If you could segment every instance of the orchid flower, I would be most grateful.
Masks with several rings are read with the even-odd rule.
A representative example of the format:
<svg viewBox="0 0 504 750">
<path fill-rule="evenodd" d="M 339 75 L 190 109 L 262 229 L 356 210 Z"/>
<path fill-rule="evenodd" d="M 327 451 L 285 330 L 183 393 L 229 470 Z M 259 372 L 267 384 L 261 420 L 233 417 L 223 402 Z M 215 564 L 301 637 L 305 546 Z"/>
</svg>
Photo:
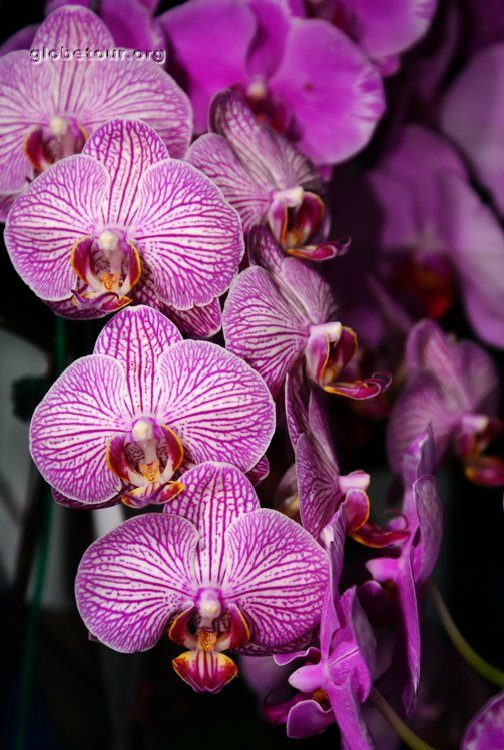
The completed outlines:
<svg viewBox="0 0 504 750">
<path fill-rule="evenodd" d="M 218 184 L 224 196 L 239 213 L 245 233 L 257 224 L 267 224 L 279 243 L 289 254 L 319 261 L 334 257 L 347 249 L 347 244 L 322 241 L 327 229 L 327 218 L 322 197 L 323 184 L 319 174 L 311 162 L 283 137 L 266 125 L 258 122 L 239 94 L 227 89 L 215 95 L 210 105 L 209 118 L 210 133 L 203 135 L 194 142 L 187 153 L 187 160 Z"/>
<path fill-rule="evenodd" d="M 408 126 L 394 149 L 375 170 L 370 172 L 360 186 L 359 194 L 354 193 L 347 199 L 360 208 L 354 224 L 347 217 L 347 226 L 355 253 L 360 245 L 380 249 L 371 260 L 380 276 L 398 295 L 403 304 L 418 317 L 440 318 L 451 307 L 458 287 L 471 325 L 480 338 L 489 344 L 501 347 L 504 343 L 504 319 L 502 301 L 504 293 L 504 235 L 497 219 L 490 207 L 484 204 L 472 188 L 464 165 L 448 142 L 429 130 L 418 126 Z M 362 222 L 362 211 L 371 218 L 367 223 Z M 367 259 L 361 258 L 361 262 L 370 265 Z M 346 212 L 345 206 L 340 206 L 339 210 Z M 373 224 L 373 209 L 376 219 Z"/>
<path fill-rule="evenodd" d="M 328 581 L 328 560 L 326 554 L 304 529 L 278 512 L 260 508 L 257 496 L 251 485 L 235 467 L 226 464 L 203 463 L 184 474 L 185 490 L 166 507 L 167 513 L 145 514 L 129 520 L 94 543 L 85 553 L 77 572 L 76 593 L 79 612 L 93 636 L 115 650 L 128 653 L 149 649 L 157 642 L 167 627 L 169 638 L 189 649 L 173 660 L 174 670 L 195 690 L 216 693 L 237 674 L 237 666 L 223 651 L 229 648 L 251 653 L 270 653 L 276 650 L 291 650 L 300 639 L 309 639 L 312 630 L 320 620 L 322 597 Z"/>
<path fill-rule="evenodd" d="M 331 564 L 331 579 L 324 598 L 320 632 L 320 650 L 312 647 L 306 651 L 275 657 L 276 664 L 285 665 L 301 657 L 306 658 L 306 663 L 291 674 L 288 682 L 300 692 L 284 705 L 266 713 L 286 721 L 288 737 L 303 738 L 322 731 L 336 720 L 342 735 L 342 746 L 344 750 L 371 750 L 374 746 L 358 706 L 367 699 L 373 683 L 372 676 L 375 659 L 375 639 L 369 622 L 358 600 L 355 586 L 339 595 L 338 584 L 343 564 L 344 522 L 341 513 L 335 523 L 334 540 L 330 546 Z"/>
<path fill-rule="evenodd" d="M 171 159 L 161 139 L 147 124 L 135 120 L 112 120 L 100 128 L 87 142 L 82 153 L 61 161 L 36 179 L 16 201 L 9 214 L 5 232 L 5 240 L 15 268 L 30 287 L 60 313 L 70 317 L 89 316 L 98 317 L 120 308 L 135 299 L 164 309 L 167 305 L 184 312 L 195 306 L 213 305 L 216 297 L 227 289 L 237 270 L 243 251 L 243 240 L 238 216 L 210 180 L 186 163 Z"/>
<path fill-rule="evenodd" d="M 113 39 L 102 21 L 84 7 L 70 6 L 56 10 L 41 24 L 32 42 L 32 49 L 41 56 L 43 48 L 81 52 L 80 58 L 39 60 L 37 65 L 28 50 L 16 51 L 0 57 L 0 218 L 4 219 L 13 199 L 31 179 L 55 161 L 81 151 L 88 136 L 107 121 L 117 117 L 140 118 L 156 130 L 173 157 L 182 157 L 191 138 L 191 110 L 187 98 L 170 77 L 153 60 L 119 59 L 88 59 L 85 55 L 86 48 L 106 50 L 114 47 Z"/>
<path fill-rule="evenodd" d="M 498 485 L 504 483 L 504 462 L 501 458 L 481 455 L 491 441 L 503 429 L 500 420 L 495 417 L 499 399 L 499 383 L 497 373 L 491 357 L 472 341 L 462 341 L 455 345 L 433 321 L 421 321 L 412 330 L 407 344 L 406 357 L 408 376 L 406 386 L 395 405 L 390 418 L 387 440 L 389 457 L 393 468 L 400 470 L 405 452 L 414 440 L 431 425 L 433 432 L 436 461 L 440 464 L 451 445 L 464 465 L 465 472 L 469 479 L 481 484 Z"/>
<path fill-rule="evenodd" d="M 390 385 L 390 377 L 384 373 L 377 373 L 369 380 L 350 382 L 339 382 L 338 377 L 358 349 L 356 333 L 335 319 L 335 303 L 329 286 L 318 272 L 296 258 L 285 258 L 266 228 L 258 227 L 251 234 L 251 241 L 256 247 L 255 253 L 269 269 L 254 265 L 242 271 L 232 284 L 223 311 L 223 330 L 227 348 L 243 358 L 262 374 L 274 397 L 278 396 L 284 385 L 287 374 L 293 370 L 299 361 L 304 359 L 306 377 L 329 392 L 355 399 L 372 398 Z"/>
<path fill-rule="evenodd" d="M 443 535 L 443 513 L 436 482 L 432 474 L 434 467 L 433 434 L 429 429 L 411 445 L 404 461 L 404 473 L 406 488 L 403 510 L 408 522 L 408 538 L 400 545 L 398 557 L 383 557 L 370 560 L 366 566 L 376 580 L 385 586 L 384 598 L 393 597 L 398 606 L 401 625 L 392 666 L 395 678 L 398 682 L 401 699 L 407 713 L 411 714 L 415 706 L 420 674 L 421 643 L 419 621 L 418 592 L 429 578 L 436 564 Z M 393 529 L 397 522 L 392 522 Z"/>
<path fill-rule="evenodd" d="M 53 385 L 35 411 L 30 430 L 32 456 L 43 477 L 72 504 L 89 505 L 123 502 L 134 507 L 166 502 L 184 486 L 171 478 L 176 471 L 207 460 L 226 460 L 246 472 L 255 466 L 267 449 L 275 428 L 274 406 L 267 388 L 259 375 L 240 359 L 216 345 L 202 341 L 183 341 L 176 327 L 160 313 L 144 306 L 125 309 L 106 324 L 98 338 L 93 353 L 74 361 Z"/>
<path fill-rule="evenodd" d="M 355 44 L 341 31 L 325 21 L 292 17 L 286 4 L 280 0 L 190 0 L 160 16 L 160 20 L 174 53 L 174 62 L 186 83 L 195 114 L 195 128 L 198 133 L 205 131 L 208 106 L 213 94 L 226 87 L 234 87 L 243 94 L 254 111 L 288 136 L 298 148 L 317 164 L 332 164 L 348 158 L 366 145 L 385 107 L 381 77 Z"/>
</svg>

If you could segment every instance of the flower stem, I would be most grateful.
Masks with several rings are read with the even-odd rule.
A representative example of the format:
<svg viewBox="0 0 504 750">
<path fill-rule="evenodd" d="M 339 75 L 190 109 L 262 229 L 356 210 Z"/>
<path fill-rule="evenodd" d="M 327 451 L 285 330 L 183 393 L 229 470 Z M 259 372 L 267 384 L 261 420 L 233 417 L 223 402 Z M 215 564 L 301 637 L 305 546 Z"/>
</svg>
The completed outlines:
<svg viewBox="0 0 504 750">
<path fill-rule="evenodd" d="M 412 750 L 437 750 L 425 742 L 413 732 L 397 714 L 377 689 L 373 687 L 370 694 L 370 700 L 381 713 L 403 741 Z"/>
<path fill-rule="evenodd" d="M 480 675 L 500 688 L 504 688 L 504 672 L 493 666 L 479 655 L 469 644 L 461 634 L 452 618 L 440 593 L 433 581 L 428 581 L 428 588 L 429 594 L 441 621 L 450 639 L 457 650 L 469 665 Z"/>
</svg>

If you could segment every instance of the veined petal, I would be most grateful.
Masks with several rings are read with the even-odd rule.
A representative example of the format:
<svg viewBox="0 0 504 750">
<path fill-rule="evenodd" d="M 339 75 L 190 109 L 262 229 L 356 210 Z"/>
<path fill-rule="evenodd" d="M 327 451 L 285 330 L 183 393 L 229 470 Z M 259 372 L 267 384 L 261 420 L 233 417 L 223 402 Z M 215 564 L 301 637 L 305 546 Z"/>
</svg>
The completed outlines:
<svg viewBox="0 0 504 750">
<path fill-rule="evenodd" d="M 154 130 L 143 122 L 136 120 L 114 119 L 101 126 L 90 138 L 83 149 L 83 153 L 93 157 L 105 167 L 110 177 L 110 192 L 103 204 L 103 222 L 107 224 L 126 226 L 132 221 L 132 217 L 138 197 L 138 190 L 140 178 L 149 166 L 167 158 L 169 154 L 163 142 Z"/>
<path fill-rule="evenodd" d="M 260 373 L 270 388 L 274 397 L 278 395 L 284 383 L 288 372 L 302 354 L 307 342 L 309 321 L 302 317 L 299 311 L 293 308 L 281 294 L 271 276 L 265 269 L 255 266 L 247 269 L 241 273 L 233 283 L 225 303 L 223 313 L 223 331 L 227 348 L 241 357 Z"/>
<path fill-rule="evenodd" d="M 238 469 L 231 465 L 207 462 L 184 473 L 181 480 L 186 489 L 165 507 L 165 512 L 181 516 L 190 521 L 198 531 L 200 542 L 196 551 L 195 562 L 195 578 L 200 584 L 210 583 L 217 586 L 222 582 L 227 562 L 224 546 L 224 531 L 234 519 L 243 514 L 259 508 L 259 501 L 251 484 Z"/>
<path fill-rule="evenodd" d="M 246 169 L 248 173 L 261 189 L 269 194 L 272 189 L 283 190 L 299 186 L 316 192 L 322 188 L 322 181 L 318 172 L 306 156 L 298 150 L 285 138 L 269 127 L 258 122 L 249 108 L 235 91 L 225 90 L 216 94 L 211 103 L 209 114 L 209 125 L 211 130 L 225 137 Z"/>
<path fill-rule="evenodd" d="M 483 707 L 471 720 L 462 739 L 461 750 L 492 750 L 502 745 L 502 738 L 504 734 L 504 692 L 501 692 L 490 699 Z"/>
<path fill-rule="evenodd" d="M 84 49 L 92 43 L 95 48 L 102 48 L 106 49 L 113 46 L 113 38 L 102 20 L 88 9 L 78 5 L 72 6 L 66 5 L 52 12 L 40 26 L 34 37 L 32 44 L 33 48 L 38 49 L 44 47 L 57 49 L 62 45 L 72 49 Z"/>
<path fill-rule="evenodd" d="M 87 75 L 86 84 L 94 98 L 94 106 L 88 108 L 83 120 L 85 127 L 91 132 L 111 118 L 137 118 L 142 120 L 154 129 L 166 146 L 172 158 L 182 158 L 190 143 L 192 132 L 192 110 L 186 95 L 160 65 L 152 60 L 144 59 L 107 59 L 91 65 Z"/>
<path fill-rule="evenodd" d="M 158 374 L 165 401 L 160 410 L 164 424 L 174 430 L 194 461 L 199 463 L 208 460 L 225 461 L 233 464 L 243 471 L 249 471 L 265 453 L 275 429 L 275 407 L 266 385 L 258 373 L 233 354 L 214 344 L 202 341 L 184 341 L 174 345 L 161 355 L 158 367 Z"/>
<path fill-rule="evenodd" d="M 233 521 L 225 533 L 228 567 L 222 589 L 224 597 L 234 602 L 247 619 L 250 626 L 252 643 L 271 651 L 310 633 L 320 620 L 323 598 L 329 577 L 329 563 L 327 555 L 307 531 L 290 519 L 272 509 L 263 509 L 244 514 Z"/>
<path fill-rule="evenodd" d="M 271 90 L 281 96 L 293 110 L 301 133 L 297 146 L 316 163 L 336 163 L 353 155 L 368 142 L 378 121 L 384 110 L 384 96 L 380 74 L 359 49 L 342 31 L 319 19 L 299 19 L 293 18 L 282 63 L 270 81 Z"/>
<path fill-rule="evenodd" d="M 343 499 L 344 494 L 339 485 L 339 470 L 336 462 L 329 462 L 322 452 L 316 449 L 314 442 L 308 434 L 301 434 L 296 446 L 296 460 L 300 505 L 301 520 L 304 527 L 318 540 L 323 528 L 327 525 Z"/>
<path fill-rule="evenodd" d="M 139 210 L 135 220 L 135 239 L 151 269 L 155 280 L 156 292 L 161 301 L 185 311 L 195 305 L 205 305 L 227 290 L 238 269 L 244 250 L 242 231 L 238 214 L 223 198 L 217 187 L 204 175 L 187 163 L 171 160 L 154 165 L 146 171 L 140 184 Z"/>
<path fill-rule="evenodd" d="M 193 597 L 192 562 L 198 538 L 196 530 L 187 520 L 168 514 L 150 513 L 130 519 L 95 542 L 84 554 L 77 573 L 76 584 L 76 596 L 79 613 L 92 634 L 107 646 L 124 653 L 147 650 L 157 642 L 172 615 Z"/>
<path fill-rule="evenodd" d="M 69 498 L 93 504 L 108 500 L 120 490 L 121 483 L 117 476 L 110 471 L 106 463 L 106 446 L 109 439 L 126 431 L 128 423 L 124 405 L 125 375 L 121 364 L 110 357 L 101 355 L 90 355 L 77 360 L 69 366 L 53 385 L 35 411 L 31 422 L 30 435 L 31 454 L 42 476 L 58 491 Z"/>
<path fill-rule="evenodd" d="M 161 313 L 143 305 L 139 305 L 122 311 L 113 317 L 102 330 L 95 344 L 94 353 L 107 355 L 122 363 L 126 376 L 125 409 L 131 417 L 137 414 L 157 414 L 162 398 L 156 371 L 158 361 L 163 351 L 175 343 L 181 341 L 182 337 L 174 325 Z"/>
<path fill-rule="evenodd" d="M 203 338 L 208 338 L 216 334 L 221 328 L 221 310 L 219 298 L 215 297 L 210 303 L 200 306 L 195 306 L 187 310 L 180 310 L 167 306 L 163 307 L 164 311 L 174 322 L 182 332 L 190 336 L 195 336 Z"/>
<path fill-rule="evenodd" d="M 298 303 L 302 305 L 310 321 L 315 324 L 323 324 L 333 319 L 336 313 L 337 305 L 331 288 L 320 272 L 301 261 L 291 258 L 286 258 L 281 265 L 280 275 L 282 280 L 288 288 L 295 296 Z"/>
<path fill-rule="evenodd" d="M 208 133 L 201 136 L 192 144 L 187 153 L 187 160 L 206 175 L 219 187 L 227 201 L 236 209 L 240 217 L 244 232 L 248 231 L 255 225 L 262 222 L 265 218 L 270 205 L 270 190 L 256 183 L 224 137 L 214 133 Z"/>
<path fill-rule="evenodd" d="M 361 713 L 359 703 L 352 685 L 352 681 L 350 677 L 342 684 L 337 684 L 329 681 L 326 687 L 332 710 L 342 734 L 343 750 L 373 750 L 374 745 Z"/>
<path fill-rule="evenodd" d="M 85 236 L 93 234 L 99 216 L 100 204 L 106 191 L 109 179 L 104 167 L 88 156 L 78 155 L 63 160 L 38 177 L 16 201 L 12 207 L 6 223 L 5 242 L 15 269 L 38 296 L 50 301 L 64 300 L 70 297 L 76 281 L 76 274 L 70 263 L 72 246 Z"/>
</svg>

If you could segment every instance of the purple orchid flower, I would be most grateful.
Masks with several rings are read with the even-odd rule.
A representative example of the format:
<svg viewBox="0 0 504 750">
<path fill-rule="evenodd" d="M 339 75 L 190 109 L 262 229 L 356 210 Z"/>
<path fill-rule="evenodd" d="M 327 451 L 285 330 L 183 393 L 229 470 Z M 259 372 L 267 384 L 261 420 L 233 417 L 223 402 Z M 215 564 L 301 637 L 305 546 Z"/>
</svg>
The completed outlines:
<svg viewBox="0 0 504 750">
<path fill-rule="evenodd" d="M 394 469 L 400 471 L 405 453 L 414 440 L 431 425 L 433 433 L 436 462 L 440 463 L 451 445 L 464 465 L 467 478 L 482 484 L 498 485 L 504 482 L 504 462 L 501 458 L 482 455 L 488 444 L 503 429 L 500 420 L 495 417 L 499 400 L 499 379 L 491 357 L 473 342 L 465 341 L 454 344 L 433 321 L 421 321 L 413 329 L 408 340 L 406 355 L 408 378 L 406 386 L 394 407 L 389 423 L 387 441 L 390 461 Z"/>
<path fill-rule="evenodd" d="M 320 631 L 320 650 L 313 647 L 303 652 L 298 652 L 284 656 L 275 656 L 276 664 L 285 665 L 300 657 L 307 659 L 307 663 L 292 673 L 288 682 L 301 693 L 283 705 L 267 710 L 267 715 L 277 723 L 286 721 L 288 737 L 303 738 L 322 731 L 335 721 L 341 729 L 343 750 L 371 750 L 374 746 L 361 714 L 359 705 L 367 699 L 373 683 L 372 676 L 375 659 L 375 641 L 373 632 L 365 614 L 359 603 L 355 586 L 347 590 L 340 596 L 337 588 L 343 564 L 345 525 L 341 513 L 335 523 L 334 540 L 330 547 L 331 563 L 331 580 L 325 594 Z"/>
<path fill-rule="evenodd" d="M 57 312 L 70 317 L 85 315 L 98 317 L 120 308 L 136 299 L 167 311 L 167 305 L 183 312 L 210 304 L 210 313 L 218 303 L 215 298 L 229 287 L 243 253 L 243 239 L 238 216 L 210 180 L 190 165 L 170 158 L 163 142 L 147 124 L 135 120 L 113 120 L 101 127 L 87 142 L 82 153 L 61 161 L 36 179 L 13 205 L 6 224 L 5 241 L 15 268 L 36 294 L 53 304 Z"/>
<path fill-rule="evenodd" d="M 420 672 L 421 643 L 419 621 L 418 593 L 429 578 L 437 562 L 443 534 L 443 514 L 436 481 L 432 475 L 434 468 L 433 434 L 430 429 L 415 440 L 405 455 L 403 467 L 406 490 L 402 509 L 408 523 L 408 537 L 400 547 L 398 556 L 377 558 L 368 562 L 366 566 L 373 576 L 374 580 L 386 585 L 388 592 L 394 586 L 394 599 L 399 609 L 401 624 L 392 664 L 392 671 L 398 686 L 402 703 L 408 715 L 415 709 Z M 383 598 L 388 600 L 389 594 L 382 590 Z M 390 525 L 395 528 L 397 521 Z M 389 609 L 392 600 L 387 604 Z"/>
<path fill-rule="evenodd" d="M 355 253 L 359 246 L 375 247 L 378 239 L 380 254 L 371 259 L 383 280 L 402 295 L 402 302 L 418 317 L 440 318 L 451 305 L 458 285 L 471 325 L 482 340 L 495 346 L 504 346 L 504 319 L 502 301 L 504 294 L 504 235 L 494 214 L 479 198 L 470 185 L 467 173 L 461 160 L 447 142 L 425 128 L 408 126 L 395 150 L 387 156 L 383 163 L 363 181 L 359 195 L 353 194 L 349 199 L 360 208 L 354 227 L 349 220 L 347 224 Z M 362 226 L 362 210 L 371 217 L 373 208 L 378 221 Z"/>
<path fill-rule="evenodd" d="M 184 474 L 185 489 L 167 508 L 167 513 L 144 514 L 126 522 L 94 543 L 84 555 L 77 574 L 76 595 L 79 612 L 93 636 L 115 650 L 128 653 L 147 650 L 157 642 L 167 627 L 170 639 L 190 649 L 173 660 L 174 670 L 195 690 L 216 693 L 237 674 L 237 666 L 222 651 L 232 649 L 254 653 L 270 653 L 276 650 L 291 649 L 294 642 L 308 638 L 320 619 L 322 597 L 328 582 L 328 560 L 326 554 L 304 529 L 278 512 L 260 508 L 257 496 L 251 485 L 235 467 L 226 464 L 203 463 Z"/>
<path fill-rule="evenodd" d="M 140 118 L 153 127 L 169 149 L 172 157 L 181 157 L 187 148 L 191 134 L 191 110 L 186 96 L 154 60 L 118 59 L 95 59 L 86 57 L 86 50 L 111 50 L 115 43 L 102 21 L 84 7 L 68 6 L 55 11 L 41 24 L 32 42 L 33 54 L 27 50 L 13 52 L 0 58 L 0 165 L 2 177 L 0 184 L 0 207 L 3 219 L 12 200 L 32 178 L 55 161 L 81 151 L 88 136 L 107 121 L 117 117 Z M 65 54 L 73 54 L 69 59 L 42 59 L 45 50 Z M 73 53 L 76 49 L 82 54 L 78 59 Z"/>
<path fill-rule="evenodd" d="M 383 75 L 389 75 L 397 71 L 400 65 L 399 54 L 409 48 L 425 34 L 428 29 L 437 7 L 437 0 L 393 0 L 385 5 L 376 3 L 372 0 L 312 0 L 291 0 L 290 4 L 295 12 L 325 19 L 343 30 L 351 39 L 355 41 L 368 57 L 376 63 Z"/>
<path fill-rule="evenodd" d="M 193 143 L 187 154 L 187 160 L 218 184 L 224 196 L 239 213 L 245 233 L 257 224 L 268 224 L 274 236 L 287 253 L 313 260 L 327 260 L 345 251 L 349 244 L 322 241 L 328 230 L 324 202 L 322 198 L 323 184 L 320 175 L 310 161 L 282 136 L 267 126 L 258 122 L 239 94 L 227 89 L 215 95 L 211 102 L 209 116 L 209 133 L 202 136 Z"/>
<path fill-rule="evenodd" d="M 366 145 L 384 109 L 384 98 L 380 76 L 359 49 L 344 33 L 325 21 L 293 17 L 285 3 L 278 0 L 249 0 L 237 3 L 232 0 L 191 0 L 161 15 L 160 20 L 174 52 L 175 62 L 182 72 L 195 113 L 195 130 L 200 133 L 204 131 L 208 106 L 212 95 L 221 89 L 232 86 L 241 92 L 258 115 L 266 119 L 289 137 L 317 164 L 335 163 L 348 158 Z"/>
<path fill-rule="evenodd" d="M 340 383 L 337 379 L 357 351 L 357 338 L 355 332 L 335 320 L 335 303 L 329 286 L 318 272 L 296 258 L 286 258 L 266 227 L 256 227 L 250 234 L 251 243 L 254 247 L 252 257 L 260 260 L 267 268 L 254 265 L 241 272 L 231 286 L 223 311 L 223 331 L 227 347 L 247 361 L 262 374 L 274 397 L 278 396 L 284 385 L 286 377 L 304 357 L 304 375 L 327 391 L 355 399 L 371 398 L 380 393 L 390 384 L 390 376 L 378 372 L 371 379 Z"/>
<path fill-rule="evenodd" d="M 43 477 L 64 497 L 83 505 L 113 504 L 121 500 L 135 507 L 165 502 L 183 487 L 171 479 L 177 470 L 209 460 L 225 460 L 245 471 L 253 469 L 267 449 L 275 428 L 274 403 L 261 377 L 245 363 L 217 345 L 202 341 L 183 341 L 175 326 L 160 313 L 144 306 L 125 309 L 106 324 L 97 340 L 93 354 L 80 358 L 69 366 L 51 388 L 35 411 L 31 426 L 31 450 L 33 458 Z"/>
<path fill-rule="evenodd" d="M 501 692 L 486 703 L 484 707 L 474 716 L 466 730 L 461 745 L 461 750 L 502 750 L 504 747 L 504 692 Z"/>
</svg>

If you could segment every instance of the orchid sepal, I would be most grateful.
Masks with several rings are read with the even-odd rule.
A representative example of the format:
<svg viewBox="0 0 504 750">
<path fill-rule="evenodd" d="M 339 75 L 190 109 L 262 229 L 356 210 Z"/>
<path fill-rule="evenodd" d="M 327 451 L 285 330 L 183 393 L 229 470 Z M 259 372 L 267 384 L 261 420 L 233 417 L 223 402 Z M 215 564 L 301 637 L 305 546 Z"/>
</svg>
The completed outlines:
<svg viewBox="0 0 504 750">
<path fill-rule="evenodd" d="M 374 398 L 387 390 L 391 384 L 392 380 L 391 374 L 386 372 L 378 372 L 373 374 L 371 378 L 364 380 L 357 380 L 353 382 L 338 382 L 322 387 L 326 392 L 343 396 L 358 401 Z"/>
</svg>

